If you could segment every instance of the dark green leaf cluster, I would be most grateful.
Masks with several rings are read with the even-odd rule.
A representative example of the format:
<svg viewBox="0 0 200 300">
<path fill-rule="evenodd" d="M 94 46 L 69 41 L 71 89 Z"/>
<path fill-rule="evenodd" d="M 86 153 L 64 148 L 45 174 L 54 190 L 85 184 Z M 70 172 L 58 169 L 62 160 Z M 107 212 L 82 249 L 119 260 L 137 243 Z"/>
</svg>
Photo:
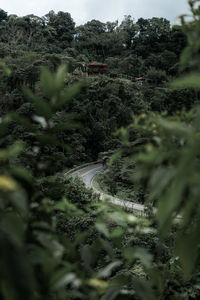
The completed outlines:
<svg viewBox="0 0 200 300">
<path fill-rule="evenodd" d="M 199 0 L 189 1 L 193 18 L 188 22 L 182 17 L 182 26 L 173 26 L 164 18 L 139 19 L 136 23 L 131 16 L 125 16 L 120 25 L 118 21 L 104 23 L 95 19 L 77 28 L 69 13 L 51 11 L 42 18 L 33 15 L 19 17 L 0 10 L 0 220 L 0 298 L 4 300 L 89 299 L 93 300 L 128 299 L 198 299 L 200 291 L 199 286 L 199 193 L 199 156 L 200 146 L 199 109 L 193 105 L 199 104 Z M 73 179 L 64 173 L 73 166 L 97 159 L 98 155 L 107 168 L 99 177 L 99 185 L 104 192 L 126 200 L 143 203 L 148 207 L 141 216 L 112 205 L 106 197 L 100 203 L 99 196 L 85 186 L 79 178 Z M 108 74 L 88 78 L 84 82 L 72 72 L 95 60 L 109 64 Z M 188 69 L 193 71 L 188 76 Z"/>
</svg>

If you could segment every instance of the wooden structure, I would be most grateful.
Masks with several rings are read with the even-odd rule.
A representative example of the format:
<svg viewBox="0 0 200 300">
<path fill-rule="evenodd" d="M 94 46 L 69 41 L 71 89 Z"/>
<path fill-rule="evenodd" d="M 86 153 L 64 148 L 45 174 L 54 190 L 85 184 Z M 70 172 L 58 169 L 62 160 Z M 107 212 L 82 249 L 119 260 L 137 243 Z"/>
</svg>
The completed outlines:
<svg viewBox="0 0 200 300">
<path fill-rule="evenodd" d="M 107 74 L 108 72 L 108 65 L 106 64 L 95 62 L 91 62 L 93 63 L 88 64 L 88 76 L 98 75 L 103 74 Z"/>
<path fill-rule="evenodd" d="M 76 77 L 91 77 L 100 75 L 104 75 L 108 76 L 112 78 L 118 78 L 127 79 L 137 83 L 137 85 L 143 85 L 143 83 L 145 79 L 146 78 L 142 77 L 135 78 L 129 75 L 116 73 L 117 72 L 110 72 L 108 69 L 108 64 L 101 63 L 97 62 L 93 62 L 88 64 L 80 62 L 76 67 L 76 68 L 71 74 Z"/>
<path fill-rule="evenodd" d="M 138 77 L 140 78 L 136 78 L 136 81 L 138 85 L 143 85 L 144 77 Z"/>
</svg>

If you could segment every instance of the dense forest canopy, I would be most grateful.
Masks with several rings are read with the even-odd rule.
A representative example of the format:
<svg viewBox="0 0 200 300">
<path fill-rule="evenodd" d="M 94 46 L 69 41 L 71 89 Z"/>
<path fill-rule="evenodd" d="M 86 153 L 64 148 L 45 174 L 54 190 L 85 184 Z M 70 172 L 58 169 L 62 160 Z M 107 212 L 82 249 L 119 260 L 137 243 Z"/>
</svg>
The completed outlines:
<svg viewBox="0 0 200 300">
<path fill-rule="evenodd" d="M 93 20 L 77 27 L 69 13 L 51 11 L 42 18 L 32 15 L 21 17 L 14 15 L 8 16 L 6 12 L 1 9 L 0 44 L 0 57 L 6 66 L 12 70 L 12 74 L 8 77 L 2 74 L 1 87 L 0 91 L 1 95 L 0 114 L 4 115 L 13 109 L 26 112 L 29 116 L 33 113 L 22 90 L 22 85 L 26 85 L 37 91 L 41 66 L 47 66 L 54 72 L 60 64 L 64 63 L 68 65 L 68 71 L 71 72 L 79 66 L 93 61 L 97 61 L 108 64 L 109 71 L 114 75 L 129 76 L 133 79 L 140 77 L 144 78 L 145 82 L 144 88 L 138 88 L 134 81 L 120 79 L 102 78 L 96 78 L 85 87 L 82 92 L 70 106 L 70 110 L 74 111 L 80 115 L 84 124 L 84 133 L 74 132 L 69 136 L 62 133 L 64 141 L 72 143 L 74 160 L 69 159 L 69 164 L 79 163 L 85 160 L 93 160 L 97 158 L 99 152 L 115 149 L 117 141 L 112 135 L 117 129 L 130 123 L 132 113 L 138 114 L 152 109 L 160 111 L 165 110 L 174 111 L 182 107 L 182 94 L 167 87 L 166 83 L 179 74 L 178 62 L 180 54 L 186 45 L 186 37 L 180 26 L 171 26 L 168 20 L 162 18 L 140 19 L 136 22 L 131 16 L 125 16 L 121 24 L 114 22 L 103 23 L 97 20 Z M 195 92 L 185 91 L 185 104 L 190 107 L 190 97 Z M 65 107 L 61 114 L 69 108 Z M 74 79 L 68 79 L 69 83 Z"/>
<path fill-rule="evenodd" d="M 200 148 L 199 129 L 200 99 L 200 0 L 189 0 L 191 17 L 181 16 L 181 25 L 172 25 L 164 18 L 139 19 L 135 21 L 132 16 L 125 16 L 122 22 L 103 22 L 93 20 L 77 27 L 69 12 L 57 12 L 51 11 L 42 17 L 31 15 L 20 17 L 8 14 L 0 8 L 0 249 L 0 300 L 89 299 L 116 300 L 131 299 L 153 300 L 158 299 L 198 299 L 200 295 L 199 236 L 200 224 L 199 220 L 200 170 L 199 154 Z M 97 184 L 106 194 L 146 205 L 142 215 L 113 206 L 108 200 L 100 201 L 98 194 L 87 188 L 79 178 L 73 179 L 66 175 L 66 170 L 99 159 L 107 168 L 97 176 Z M 108 65 L 108 72 L 94 76 L 74 75 L 76 69 L 95 61 Z"/>
</svg>

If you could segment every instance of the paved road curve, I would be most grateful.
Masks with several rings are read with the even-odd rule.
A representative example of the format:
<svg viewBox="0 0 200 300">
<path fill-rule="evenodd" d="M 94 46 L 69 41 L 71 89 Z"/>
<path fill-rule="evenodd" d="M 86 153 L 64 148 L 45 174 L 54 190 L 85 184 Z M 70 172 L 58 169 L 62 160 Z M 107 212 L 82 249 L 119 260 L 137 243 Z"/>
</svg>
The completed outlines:
<svg viewBox="0 0 200 300">
<path fill-rule="evenodd" d="M 92 181 L 95 175 L 97 175 L 98 172 L 103 170 L 103 165 L 99 163 L 97 164 L 95 164 L 87 166 L 77 170 L 70 174 L 70 177 L 71 175 L 74 179 L 77 176 L 82 178 L 84 183 L 85 183 L 87 187 L 92 187 Z"/>
<path fill-rule="evenodd" d="M 74 178 L 77 176 L 82 178 L 84 183 L 85 183 L 88 188 L 93 188 L 94 192 L 98 193 L 100 195 L 100 199 L 103 200 L 105 196 L 114 205 L 123 207 L 128 210 L 135 211 L 133 210 L 138 211 L 142 213 L 145 213 L 145 206 L 140 204 L 128 201 L 123 200 L 103 193 L 99 191 L 94 187 L 92 183 L 94 178 L 98 173 L 104 169 L 103 165 L 100 163 L 95 163 L 81 168 L 73 172 L 73 171 L 66 174 L 67 176 L 71 176 Z M 180 219 L 182 218 L 179 214 L 178 216 L 177 214 L 176 219 Z M 154 212 L 156 212 L 156 209 L 154 209 Z"/>
<path fill-rule="evenodd" d="M 98 191 L 93 185 L 92 183 L 94 178 L 98 173 L 104 169 L 103 165 L 101 163 L 95 164 L 84 167 L 75 171 L 68 175 L 71 176 L 74 178 L 77 176 L 82 178 L 87 187 L 93 188 L 95 192 L 100 194 L 100 198 L 103 199 L 106 195 L 109 199 L 114 205 L 121 206 L 127 209 L 135 210 L 143 212 L 145 209 L 144 205 L 142 205 L 128 201 L 126 201 L 110 196 Z"/>
</svg>

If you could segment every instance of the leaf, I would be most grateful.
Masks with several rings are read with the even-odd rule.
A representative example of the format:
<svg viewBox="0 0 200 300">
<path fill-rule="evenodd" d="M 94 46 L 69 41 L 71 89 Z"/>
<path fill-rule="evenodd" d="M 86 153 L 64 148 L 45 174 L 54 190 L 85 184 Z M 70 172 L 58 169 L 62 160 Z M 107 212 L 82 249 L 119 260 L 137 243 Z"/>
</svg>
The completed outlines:
<svg viewBox="0 0 200 300">
<path fill-rule="evenodd" d="M 98 272 L 97 277 L 100 278 L 106 278 L 110 276 L 113 270 L 114 269 L 122 264 L 122 262 L 118 260 L 116 261 L 115 261 L 111 263 L 104 268 L 103 268 Z"/>
<path fill-rule="evenodd" d="M 30 122 L 28 118 L 17 115 L 19 114 L 13 113 L 9 115 L 12 117 L 13 121 L 21 125 L 25 128 L 32 132 L 35 132 L 36 130 L 35 125 L 34 125 Z"/>
<path fill-rule="evenodd" d="M 57 91 L 61 90 L 62 89 L 64 85 L 64 81 L 66 77 L 67 72 L 67 68 L 66 65 L 61 65 L 58 69 L 55 76 L 55 84 Z"/>
<path fill-rule="evenodd" d="M 114 161 L 121 157 L 121 156 L 123 152 L 123 150 L 121 149 L 117 151 L 111 156 L 111 157 L 109 161 L 109 164 L 107 165 L 112 165 Z"/>
<path fill-rule="evenodd" d="M 8 124 L 6 122 L 2 122 L 0 125 L 0 136 L 1 136 L 5 135 L 8 131 Z"/>
<path fill-rule="evenodd" d="M 1 296 L 6 300 L 18 300 L 22 299 L 22 294 L 24 299 L 32 300 L 35 298 L 33 294 L 36 289 L 35 278 L 33 272 L 33 267 L 30 262 L 29 256 L 27 254 L 27 248 L 25 251 L 25 247 L 19 247 L 11 242 L 8 236 L 6 235 L 0 235 L 0 246 L 1 268 Z"/>
<path fill-rule="evenodd" d="M 153 259 L 152 255 L 145 249 L 140 247 L 136 247 L 132 248 L 133 247 L 128 247 L 123 250 L 124 254 L 124 257 L 130 262 L 128 263 L 132 263 L 135 259 L 139 259 L 141 263 L 144 267 L 148 268 L 152 267 L 152 263 Z"/>
<path fill-rule="evenodd" d="M 76 275 L 73 273 L 67 273 L 67 270 L 63 269 L 65 270 L 57 271 L 56 273 L 52 280 L 52 285 L 51 283 L 52 289 L 53 291 L 57 291 L 61 289 L 67 287 L 65 286 L 71 283 L 76 279 Z"/>
<path fill-rule="evenodd" d="M 5 74 L 6 76 L 10 77 L 12 73 L 11 69 L 7 67 L 5 63 L 4 62 L 0 60 L 0 66 Z"/>
<path fill-rule="evenodd" d="M 17 185 L 16 181 L 11 178 L 4 175 L 0 175 L 0 190 L 7 191 L 16 191 L 18 189 L 18 185 Z"/>
<path fill-rule="evenodd" d="M 198 221 L 198 222 L 193 224 L 188 230 L 180 234 L 179 235 L 176 241 L 176 252 L 180 259 L 182 266 L 183 266 L 184 276 L 186 280 L 189 280 L 197 259 L 199 255 L 199 240 L 200 222 Z"/>
<path fill-rule="evenodd" d="M 113 245 L 108 241 L 102 238 L 100 238 L 101 246 L 108 254 L 110 258 L 114 260 L 115 256 L 114 249 L 113 250 Z"/>
<path fill-rule="evenodd" d="M 82 213 L 82 211 L 77 209 L 77 207 L 72 203 L 68 201 L 67 200 L 67 199 L 63 197 L 62 200 L 57 203 L 53 206 L 53 210 L 61 211 L 70 213 L 71 215 L 73 212 L 77 215 L 81 215 Z"/>
<path fill-rule="evenodd" d="M 11 145 L 8 149 L 9 158 L 10 157 L 15 157 L 19 155 L 24 149 L 24 143 L 20 141 L 15 142 L 12 146 Z"/>
<path fill-rule="evenodd" d="M 33 178 L 33 177 L 30 172 L 26 169 L 21 167 L 15 167 L 11 169 L 11 172 L 14 177 L 17 177 L 17 179 L 22 180 L 31 184 L 32 184 L 34 179 Z"/>
<path fill-rule="evenodd" d="M 200 90 L 200 74 L 198 73 L 192 73 L 180 78 L 175 80 L 171 83 L 171 87 L 177 89 L 193 88 L 199 90 Z"/>
<path fill-rule="evenodd" d="M 23 244 L 24 239 L 25 235 L 25 226 L 18 214 L 17 214 L 13 212 L 13 213 L 4 214 L 1 219 L 1 230 L 8 235 L 9 239 L 18 247 L 21 247 Z"/>
<path fill-rule="evenodd" d="M 133 254 L 135 258 L 139 259 L 144 266 L 148 268 L 152 266 L 152 256 L 146 249 L 138 247 L 134 247 L 136 248 L 133 248 Z"/>
<path fill-rule="evenodd" d="M 117 299 L 115 298 L 119 295 L 120 291 L 120 288 L 116 286 L 111 287 L 109 288 L 101 299 L 102 300 L 112 300 Z"/>
<path fill-rule="evenodd" d="M 54 76 L 47 67 L 42 67 L 41 69 L 41 73 L 40 77 L 41 87 L 43 92 L 46 97 L 50 99 L 50 98 L 54 96 L 56 92 L 56 87 L 55 80 Z"/>
<path fill-rule="evenodd" d="M 54 105 L 56 109 L 59 109 L 68 102 L 74 97 L 79 94 L 81 89 L 84 84 L 84 82 L 79 82 L 71 86 L 66 88 L 62 91 L 61 92 L 56 103 Z"/>
<path fill-rule="evenodd" d="M 164 191 L 168 186 L 174 175 L 174 171 L 172 168 L 168 168 L 158 167 L 152 175 L 152 176 L 149 181 L 149 185 L 152 192 L 151 193 L 149 196 L 151 200 L 157 199 Z M 159 186 L 158 184 L 159 181 Z"/>
<path fill-rule="evenodd" d="M 151 286 L 149 282 L 143 279 L 136 279 L 135 277 L 133 285 L 135 290 L 136 290 L 137 295 L 143 300 L 155 300 L 157 299 L 154 294 Z"/>
<path fill-rule="evenodd" d="M 14 157 L 16 157 L 21 154 L 21 153 L 24 149 L 24 144 L 21 142 L 19 141 L 15 143 L 6 149 L 0 150 L 0 161 L 1 159 L 3 160 L 8 159 Z"/>
<path fill-rule="evenodd" d="M 46 100 L 44 99 L 42 99 L 32 93 L 30 89 L 26 88 L 24 88 L 25 93 L 34 104 L 36 112 L 39 116 L 42 116 L 46 118 L 47 119 L 51 118 L 52 114 L 52 111 L 50 106 Z"/>
<path fill-rule="evenodd" d="M 27 197 L 25 193 L 22 189 L 21 189 L 12 193 L 11 197 L 11 201 L 14 207 L 15 207 L 19 214 L 25 217 L 27 217 L 28 211 L 28 206 Z"/>
<path fill-rule="evenodd" d="M 111 238 L 116 239 L 117 237 L 117 239 L 121 237 L 124 233 L 124 229 L 123 229 L 119 227 L 118 227 L 114 229 L 111 234 Z"/>
<path fill-rule="evenodd" d="M 91 261 L 91 255 L 90 246 L 88 245 L 84 245 L 81 250 L 81 257 L 86 268 L 90 270 L 91 268 L 90 269 Z"/>
<path fill-rule="evenodd" d="M 113 221 L 118 225 L 122 227 L 126 227 L 127 225 L 126 219 L 127 215 L 124 215 L 121 211 L 119 212 L 115 211 L 117 212 L 112 212 L 110 215 L 110 219 Z"/>
<path fill-rule="evenodd" d="M 47 235 L 46 232 L 41 231 L 37 231 L 37 238 L 41 245 L 51 253 L 52 257 L 58 260 L 60 260 L 61 259 L 63 255 L 65 250 L 63 244 L 59 243 L 56 239 L 52 239 L 52 237 L 51 235 Z"/>
<path fill-rule="evenodd" d="M 109 232 L 105 224 L 106 223 L 96 223 L 95 226 L 99 232 L 103 233 L 106 237 L 109 237 Z"/>
<path fill-rule="evenodd" d="M 94 288 L 98 289 L 103 290 L 107 289 L 109 285 L 108 284 L 106 281 L 95 278 L 92 278 L 88 280 L 88 285 Z"/>
<path fill-rule="evenodd" d="M 163 119 L 159 119 L 158 122 L 158 123 L 166 132 L 167 133 L 171 133 L 169 134 L 175 135 L 175 134 L 181 137 L 185 137 L 186 138 L 190 135 L 192 134 L 192 129 L 186 124 L 178 122 L 171 121 L 167 121 Z"/>
</svg>

